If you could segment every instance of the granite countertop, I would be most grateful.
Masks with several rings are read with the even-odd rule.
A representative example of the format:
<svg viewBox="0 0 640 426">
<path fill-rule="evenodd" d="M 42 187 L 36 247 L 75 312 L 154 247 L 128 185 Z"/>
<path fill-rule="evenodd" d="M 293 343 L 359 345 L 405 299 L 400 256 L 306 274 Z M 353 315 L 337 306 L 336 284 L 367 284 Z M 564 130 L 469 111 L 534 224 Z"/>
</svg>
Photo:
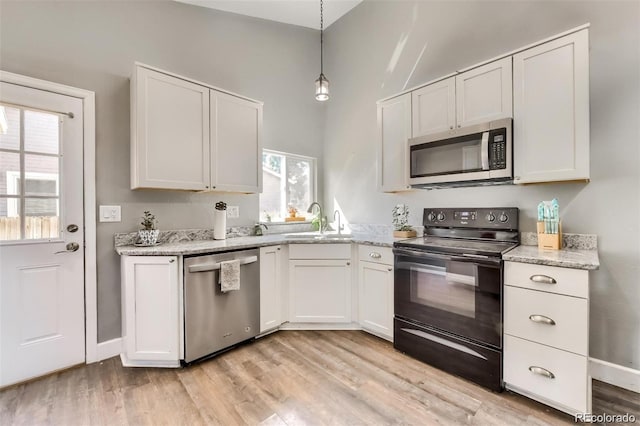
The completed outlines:
<svg viewBox="0 0 640 426">
<path fill-rule="evenodd" d="M 151 247 L 141 247 L 133 245 L 125 245 L 116 247 L 116 252 L 120 255 L 150 256 L 155 255 L 185 255 L 209 253 L 248 248 L 253 248 L 283 244 L 326 244 L 330 243 L 337 244 L 351 243 L 368 244 L 385 247 L 392 247 L 394 241 L 399 241 L 391 236 L 374 234 L 354 233 L 350 238 L 338 239 L 323 239 L 292 237 L 288 237 L 282 234 L 273 234 L 261 236 L 248 236 L 228 238 L 224 240 L 202 240 L 167 242 Z"/>
<path fill-rule="evenodd" d="M 567 248 L 559 250 L 549 250 L 539 249 L 537 245 L 521 245 L 502 255 L 505 261 L 511 261 L 525 263 L 589 270 L 594 270 L 599 268 L 599 259 L 597 250 L 593 249 L 592 250 Z"/>
</svg>

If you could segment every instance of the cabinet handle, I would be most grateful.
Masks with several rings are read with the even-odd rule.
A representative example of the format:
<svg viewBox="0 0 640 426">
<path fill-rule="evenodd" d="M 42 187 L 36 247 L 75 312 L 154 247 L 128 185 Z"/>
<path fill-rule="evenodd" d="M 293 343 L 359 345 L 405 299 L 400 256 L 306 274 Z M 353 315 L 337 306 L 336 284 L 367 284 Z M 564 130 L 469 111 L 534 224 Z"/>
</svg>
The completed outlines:
<svg viewBox="0 0 640 426">
<path fill-rule="evenodd" d="M 556 378 L 554 374 L 548 370 L 541 367 L 535 366 L 530 366 L 529 369 L 532 373 L 540 375 L 548 378 L 552 379 Z"/>
<path fill-rule="evenodd" d="M 375 252 L 371 252 L 370 254 L 369 252 L 369 256 L 374 259 L 380 259 L 382 257 L 380 253 Z"/>
<path fill-rule="evenodd" d="M 282 249 L 279 247 L 276 249 L 279 251 Z"/>
<path fill-rule="evenodd" d="M 393 268 L 388 268 L 389 273 L 390 272 L 393 271 Z"/>
<path fill-rule="evenodd" d="M 347 262 L 346 265 L 348 266 L 352 263 L 349 262 Z"/>
<path fill-rule="evenodd" d="M 556 322 L 552 319 L 543 315 L 534 314 L 529 316 L 529 319 L 534 322 L 549 325 L 556 325 Z"/>
<path fill-rule="evenodd" d="M 549 276 L 545 275 L 538 274 L 536 275 L 532 275 L 530 278 L 531 281 L 536 283 L 551 284 L 556 284 L 557 282 L 555 279 Z"/>
<path fill-rule="evenodd" d="M 461 125 L 459 123 L 457 127 L 460 128 L 461 128 Z"/>
<path fill-rule="evenodd" d="M 174 263 L 175 261 L 175 259 L 171 259 L 170 258 L 169 263 Z"/>
<path fill-rule="evenodd" d="M 453 130 L 454 126 L 450 126 L 450 130 Z"/>
</svg>

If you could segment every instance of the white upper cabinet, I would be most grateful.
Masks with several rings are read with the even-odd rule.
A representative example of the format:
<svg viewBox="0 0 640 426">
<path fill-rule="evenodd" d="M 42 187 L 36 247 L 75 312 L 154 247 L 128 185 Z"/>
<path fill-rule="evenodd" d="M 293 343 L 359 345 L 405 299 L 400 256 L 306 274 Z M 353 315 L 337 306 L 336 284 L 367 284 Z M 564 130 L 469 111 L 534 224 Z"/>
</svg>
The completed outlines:
<svg viewBox="0 0 640 426">
<path fill-rule="evenodd" d="M 377 169 L 378 173 L 378 190 L 385 192 L 395 192 L 410 189 L 408 184 L 407 157 L 408 140 L 411 136 L 411 93 L 402 95 L 377 104 L 378 165 Z"/>
<path fill-rule="evenodd" d="M 456 76 L 456 119 L 457 127 L 462 127 L 508 117 L 512 117 L 512 58 L 508 57 L 467 71 Z"/>
<path fill-rule="evenodd" d="M 146 188 L 191 190 L 213 190 L 250 193 L 261 192 L 261 162 L 262 104 L 214 89 L 202 83 L 192 82 L 185 78 L 136 64 L 131 84 L 131 189 Z"/>
<path fill-rule="evenodd" d="M 456 86 L 455 77 L 451 77 L 415 90 L 411 93 L 412 113 L 412 137 L 416 137 L 428 134 L 440 132 L 453 129 L 456 123 L 456 110 L 455 105 L 456 97 L 455 92 Z"/>
<path fill-rule="evenodd" d="M 131 188 L 157 188 L 191 190 L 207 190 L 210 181 L 209 166 L 209 88 L 142 67 L 136 67 L 131 83 Z"/>
<path fill-rule="evenodd" d="M 514 183 L 527 183 L 589 179 L 589 74 L 588 29 L 580 31 L 521 52 L 513 56 L 514 102 Z"/>
<path fill-rule="evenodd" d="M 262 105 L 234 96 L 212 90 L 210 95 L 211 133 L 211 181 L 212 189 L 235 192 L 256 193 L 261 192 L 261 183 L 262 147 L 261 140 L 262 118 Z"/>
</svg>

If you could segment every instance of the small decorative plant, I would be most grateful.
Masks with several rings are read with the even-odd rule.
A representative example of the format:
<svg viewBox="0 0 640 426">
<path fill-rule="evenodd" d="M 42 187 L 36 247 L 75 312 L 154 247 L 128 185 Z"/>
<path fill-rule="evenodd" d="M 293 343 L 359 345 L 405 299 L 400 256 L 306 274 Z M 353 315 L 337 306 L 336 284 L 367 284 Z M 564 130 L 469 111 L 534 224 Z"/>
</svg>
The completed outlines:
<svg viewBox="0 0 640 426">
<path fill-rule="evenodd" d="M 153 214 L 149 211 L 144 211 L 143 216 L 140 218 L 142 219 L 141 226 L 142 224 L 144 230 L 154 230 L 157 222 L 157 220 Z"/>
<path fill-rule="evenodd" d="M 408 223 L 409 209 L 407 205 L 403 204 L 398 204 L 393 208 L 392 213 L 392 220 L 394 228 L 394 237 L 402 237 L 407 238 L 411 237 L 416 236 L 416 232 Z"/>
<path fill-rule="evenodd" d="M 139 241 L 138 245 L 149 246 L 155 245 L 160 231 L 156 229 L 157 221 L 156 217 L 149 211 L 144 211 L 142 218 L 141 224 L 143 228 L 138 231 L 138 237 Z"/>
</svg>

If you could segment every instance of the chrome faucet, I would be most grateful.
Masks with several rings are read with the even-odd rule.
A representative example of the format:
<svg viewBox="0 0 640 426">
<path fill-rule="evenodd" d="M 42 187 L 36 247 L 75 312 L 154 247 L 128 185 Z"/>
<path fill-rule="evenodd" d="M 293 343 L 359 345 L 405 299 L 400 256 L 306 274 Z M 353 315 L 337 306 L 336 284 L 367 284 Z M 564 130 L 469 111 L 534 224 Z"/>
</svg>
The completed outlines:
<svg viewBox="0 0 640 426">
<path fill-rule="evenodd" d="M 337 213 L 338 219 L 338 225 L 337 227 L 338 235 L 341 235 L 342 226 L 341 223 L 341 215 L 339 211 L 340 210 L 335 210 L 334 212 L 333 219 L 335 223 L 336 215 Z"/>
<path fill-rule="evenodd" d="M 308 207 L 307 212 L 309 213 L 313 213 L 313 208 L 314 206 L 318 206 L 319 212 L 319 224 L 320 222 L 319 230 L 320 234 L 323 234 L 323 211 L 321 205 L 317 202 L 312 202 L 310 206 Z"/>
</svg>

